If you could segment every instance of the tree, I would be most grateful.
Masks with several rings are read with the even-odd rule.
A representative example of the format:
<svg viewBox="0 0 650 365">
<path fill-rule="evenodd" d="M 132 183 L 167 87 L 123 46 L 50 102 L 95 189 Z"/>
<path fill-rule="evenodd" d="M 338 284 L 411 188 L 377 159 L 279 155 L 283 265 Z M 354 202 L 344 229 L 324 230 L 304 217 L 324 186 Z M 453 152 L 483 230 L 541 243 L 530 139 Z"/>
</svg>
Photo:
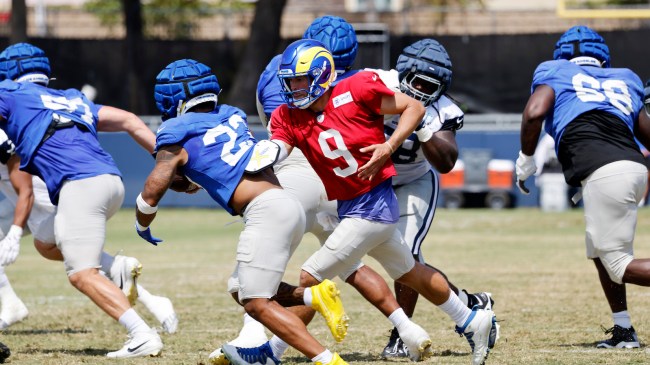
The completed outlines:
<svg viewBox="0 0 650 365">
<path fill-rule="evenodd" d="M 11 44 L 22 42 L 27 42 L 27 27 L 26 4 L 25 0 L 12 0 L 12 4 L 10 22 L 10 31 L 11 31 L 9 39 Z"/>
<path fill-rule="evenodd" d="M 276 55 L 278 46 L 280 42 L 280 33 L 282 14 L 287 0 L 259 0 L 256 5 L 254 18 L 251 25 L 249 39 L 244 50 L 232 87 L 229 93 L 228 104 L 239 107 L 248 114 L 256 114 L 255 99 L 256 87 L 259 76 L 269 61 Z"/>
</svg>

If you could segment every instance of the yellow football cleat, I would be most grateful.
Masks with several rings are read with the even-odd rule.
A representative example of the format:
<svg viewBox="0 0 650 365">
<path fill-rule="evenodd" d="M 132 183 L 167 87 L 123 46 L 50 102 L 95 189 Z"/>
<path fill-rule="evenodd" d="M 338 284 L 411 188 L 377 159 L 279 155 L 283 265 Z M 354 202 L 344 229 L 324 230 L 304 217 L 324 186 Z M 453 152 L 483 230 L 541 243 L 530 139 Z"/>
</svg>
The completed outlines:
<svg viewBox="0 0 650 365">
<path fill-rule="evenodd" d="M 344 339 L 347 333 L 349 318 L 345 313 L 339 294 L 340 293 L 335 283 L 326 279 L 320 284 L 311 287 L 312 293 L 312 308 L 320 313 L 325 319 L 335 341 L 340 342 Z"/>
</svg>

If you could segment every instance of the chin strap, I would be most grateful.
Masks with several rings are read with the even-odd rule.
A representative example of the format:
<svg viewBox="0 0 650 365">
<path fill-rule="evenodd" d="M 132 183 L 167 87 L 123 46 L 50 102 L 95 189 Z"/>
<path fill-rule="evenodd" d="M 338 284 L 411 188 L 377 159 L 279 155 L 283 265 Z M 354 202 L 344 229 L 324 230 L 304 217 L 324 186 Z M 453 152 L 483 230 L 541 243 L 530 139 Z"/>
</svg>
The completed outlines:
<svg viewBox="0 0 650 365">
<path fill-rule="evenodd" d="M 595 58 L 586 56 L 579 56 L 581 57 L 576 57 L 571 59 L 570 62 L 582 66 L 590 66 L 603 67 L 603 62 L 602 62 Z"/>
</svg>

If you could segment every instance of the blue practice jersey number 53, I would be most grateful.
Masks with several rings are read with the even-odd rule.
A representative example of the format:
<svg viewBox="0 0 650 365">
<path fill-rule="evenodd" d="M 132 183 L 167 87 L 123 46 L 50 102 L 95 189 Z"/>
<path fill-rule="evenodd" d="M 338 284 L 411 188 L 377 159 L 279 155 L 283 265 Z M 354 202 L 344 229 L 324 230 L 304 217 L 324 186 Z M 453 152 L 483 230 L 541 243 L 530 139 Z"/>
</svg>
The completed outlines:
<svg viewBox="0 0 650 365">
<path fill-rule="evenodd" d="M 632 100 L 627 86 L 624 81 L 615 79 L 610 79 L 600 82 L 595 78 L 578 72 L 572 79 L 573 86 L 579 99 L 584 102 L 601 102 L 608 100 L 610 104 L 617 108 L 626 115 L 630 115 L 633 110 Z"/>
</svg>

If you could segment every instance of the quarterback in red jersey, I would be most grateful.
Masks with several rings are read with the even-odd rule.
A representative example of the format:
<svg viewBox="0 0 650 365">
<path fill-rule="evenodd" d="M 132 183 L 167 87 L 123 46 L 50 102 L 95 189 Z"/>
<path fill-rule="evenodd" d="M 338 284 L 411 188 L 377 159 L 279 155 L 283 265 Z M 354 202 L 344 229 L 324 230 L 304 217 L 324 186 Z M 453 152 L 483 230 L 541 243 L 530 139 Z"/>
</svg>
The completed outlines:
<svg viewBox="0 0 650 365">
<path fill-rule="evenodd" d="M 371 71 L 360 72 L 330 87 L 336 76 L 333 59 L 330 52 L 318 41 L 303 39 L 290 44 L 282 55 L 278 72 L 283 89 L 282 95 L 287 104 L 277 108 L 271 116 L 271 140 L 279 146 L 279 160 L 284 159 L 295 146 L 301 150 L 323 182 L 329 199 L 336 200 L 340 222 L 322 247 L 303 264 L 300 279 L 301 286 L 315 284 L 338 275 L 345 281 L 354 275 L 359 260 L 367 254 L 377 260 L 393 279 L 415 290 L 446 313 L 457 324 L 456 331 L 466 337 L 472 349 L 472 365 L 483 364 L 494 341 L 489 337 L 497 319 L 491 309 L 467 308 L 449 287 L 445 278 L 439 272 L 416 261 L 396 228 L 399 217 L 398 202 L 392 187 L 392 176 L 397 175 L 389 157 L 418 126 L 424 115 L 424 105 L 405 94 L 393 92 L 385 86 L 377 74 Z M 396 327 L 407 346 L 412 360 L 422 360 L 432 355 L 431 339 L 421 327 L 410 321 L 402 309 L 395 303 L 394 311 L 386 314 Z M 387 141 L 384 135 L 384 114 L 400 115 L 395 131 Z M 381 295 L 366 295 L 367 299 L 372 302 L 385 300 Z"/>
</svg>

